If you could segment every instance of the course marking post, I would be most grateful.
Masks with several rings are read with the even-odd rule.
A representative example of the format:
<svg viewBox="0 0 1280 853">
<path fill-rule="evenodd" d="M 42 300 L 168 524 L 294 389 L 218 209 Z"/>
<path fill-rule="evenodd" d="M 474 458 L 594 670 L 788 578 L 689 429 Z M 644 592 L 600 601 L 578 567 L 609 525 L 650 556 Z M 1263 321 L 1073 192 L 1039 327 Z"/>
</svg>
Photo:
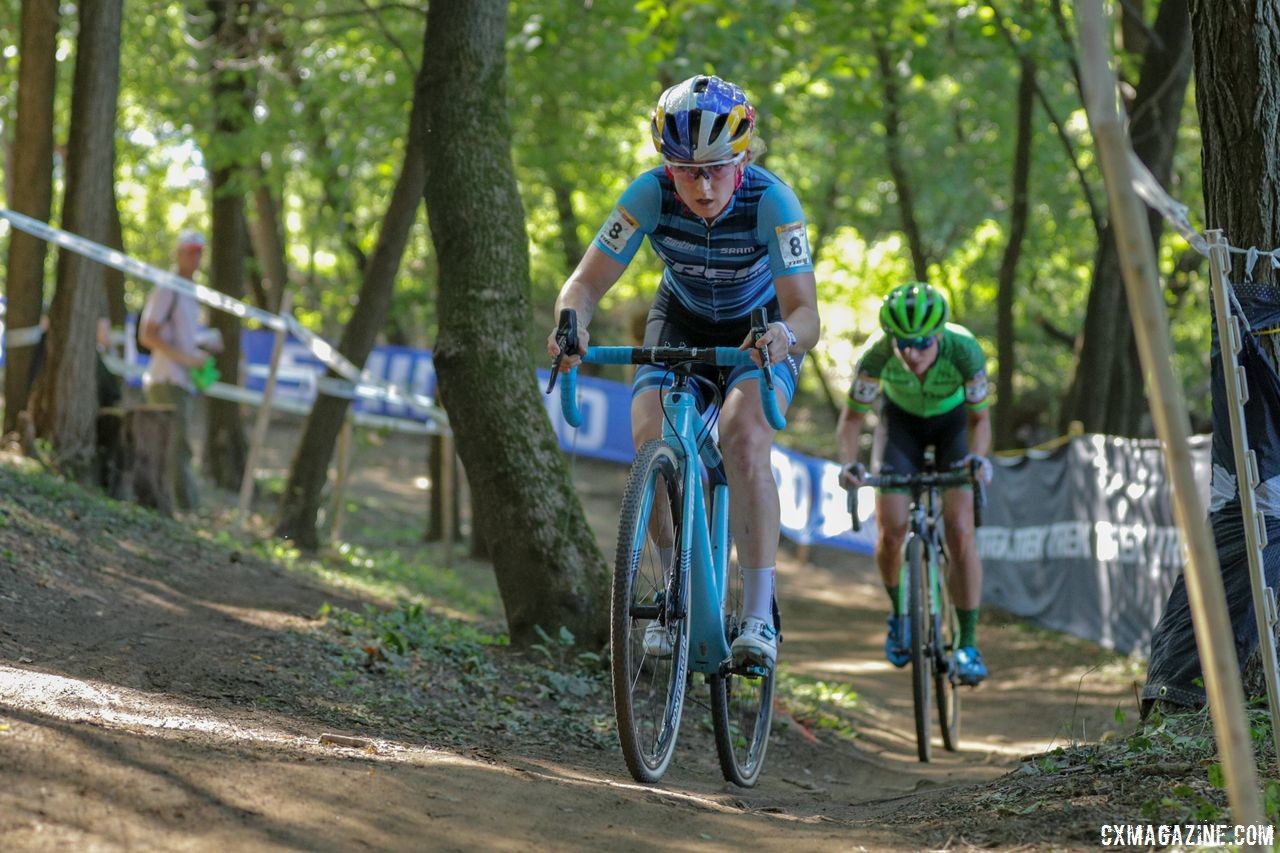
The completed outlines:
<svg viewBox="0 0 1280 853">
<path fill-rule="evenodd" d="M 257 410 L 253 435 L 244 469 L 239 497 L 239 525 L 242 530 L 246 527 L 252 498 L 258 459 L 265 441 L 270 419 L 272 399 L 274 395 L 280 359 L 288 332 L 283 325 L 276 330 L 266 383 L 263 393 L 262 403 Z M 291 294 L 287 290 L 281 298 L 280 313 L 287 316 L 291 309 Z"/>
<path fill-rule="evenodd" d="M 336 467 L 334 493 L 332 498 L 330 515 L 332 520 L 329 537 L 331 542 L 340 541 L 345 515 L 345 490 L 348 480 L 353 440 L 353 428 L 351 418 L 348 416 L 344 418 L 343 426 L 339 434 L 335 463 Z"/>
</svg>

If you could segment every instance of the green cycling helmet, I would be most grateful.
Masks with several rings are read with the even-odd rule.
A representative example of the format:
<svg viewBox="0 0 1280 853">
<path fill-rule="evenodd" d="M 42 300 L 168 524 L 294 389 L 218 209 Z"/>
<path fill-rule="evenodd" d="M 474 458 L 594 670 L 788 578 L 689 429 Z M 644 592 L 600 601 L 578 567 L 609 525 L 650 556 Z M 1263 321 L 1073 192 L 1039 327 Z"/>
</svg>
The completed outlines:
<svg viewBox="0 0 1280 853">
<path fill-rule="evenodd" d="M 879 316 L 880 324 L 886 334 L 899 338 L 922 338 L 934 336 L 942 331 L 948 319 L 949 313 L 947 302 L 941 292 L 924 283 L 912 282 L 896 287 L 884 298 Z"/>
</svg>

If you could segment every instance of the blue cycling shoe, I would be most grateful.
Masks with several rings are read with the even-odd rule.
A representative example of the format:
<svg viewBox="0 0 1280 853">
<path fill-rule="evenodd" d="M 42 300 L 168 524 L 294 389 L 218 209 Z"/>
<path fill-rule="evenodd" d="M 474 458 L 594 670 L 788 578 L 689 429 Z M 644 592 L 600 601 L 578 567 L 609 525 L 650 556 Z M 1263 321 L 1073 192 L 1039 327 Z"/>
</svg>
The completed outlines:
<svg viewBox="0 0 1280 853">
<path fill-rule="evenodd" d="M 981 652 L 974 646 L 966 646 L 956 650 L 954 658 L 957 679 L 962 684 L 970 686 L 976 686 L 988 676 L 988 671 L 982 658 Z"/>
<path fill-rule="evenodd" d="M 884 648 L 886 658 L 897 668 L 905 667 L 910 661 L 911 655 L 908 646 L 910 631 L 910 616 L 899 617 L 891 614 L 888 618 L 888 630 Z"/>
</svg>

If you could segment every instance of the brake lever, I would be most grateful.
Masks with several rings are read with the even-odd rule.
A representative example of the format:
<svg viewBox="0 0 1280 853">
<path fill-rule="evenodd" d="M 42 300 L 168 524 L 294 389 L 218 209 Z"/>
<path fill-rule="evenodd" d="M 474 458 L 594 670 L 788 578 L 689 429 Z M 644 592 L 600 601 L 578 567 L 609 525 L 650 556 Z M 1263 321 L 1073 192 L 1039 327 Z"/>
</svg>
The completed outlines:
<svg viewBox="0 0 1280 853">
<path fill-rule="evenodd" d="M 558 377 L 560 365 L 567 354 L 577 351 L 579 347 L 576 311 L 569 308 L 561 309 L 557 331 L 556 340 L 561 352 L 553 359 L 546 394 L 551 394 L 554 388 Z"/>
<path fill-rule="evenodd" d="M 755 349 L 760 339 L 768 330 L 767 308 L 760 307 L 752 310 L 751 315 L 751 325 L 752 345 Z M 763 375 L 766 387 L 771 392 L 774 388 L 774 379 L 771 368 L 771 361 L 768 348 L 760 350 Z"/>
<path fill-rule="evenodd" d="M 851 527 L 854 532 L 861 532 L 861 521 L 858 514 L 857 501 L 856 497 L 857 493 L 857 489 L 846 489 L 847 499 L 847 509 L 851 519 Z"/>
<path fill-rule="evenodd" d="M 974 492 L 974 523 L 975 529 L 981 527 L 983 523 L 983 512 L 986 502 L 986 486 L 978 475 L 978 470 L 981 465 L 980 461 L 974 460 L 970 462 L 970 476 Z"/>
</svg>

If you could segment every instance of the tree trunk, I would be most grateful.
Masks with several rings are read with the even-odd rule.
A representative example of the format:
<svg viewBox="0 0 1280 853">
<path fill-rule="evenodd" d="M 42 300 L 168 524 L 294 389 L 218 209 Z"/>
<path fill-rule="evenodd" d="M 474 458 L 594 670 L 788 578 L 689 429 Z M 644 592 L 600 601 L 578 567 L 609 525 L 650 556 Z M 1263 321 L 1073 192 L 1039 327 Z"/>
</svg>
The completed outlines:
<svg viewBox="0 0 1280 853">
<path fill-rule="evenodd" d="M 1014 165 L 1011 187 L 1012 201 L 1010 213 L 1009 236 L 998 274 L 997 317 L 997 344 L 998 364 L 994 448 L 999 450 L 1015 446 L 1016 404 L 1014 391 L 1015 335 L 1013 311 L 1016 293 L 1017 269 L 1027 225 L 1029 176 L 1033 132 L 1031 119 L 1034 106 L 1036 65 L 1031 58 L 1025 56 L 1021 58 L 1021 74 L 1018 92 Z"/>
<path fill-rule="evenodd" d="M 105 315 L 113 328 L 124 329 L 126 314 L 125 295 L 125 278 L 124 273 L 112 267 L 107 267 L 104 272 L 104 283 L 106 303 Z M 114 153 L 113 149 L 113 160 L 110 204 L 108 210 L 108 236 L 105 245 L 124 252 L 123 232 L 114 180 L 115 170 Z"/>
<path fill-rule="evenodd" d="M 209 156 L 212 202 L 210 282 L 214 289 L 239 300 L 245 293 L 246 225 L 241 175 L 245 168 L 236 139 L 252 122 L 252 84 L 244 72 L 251 4 L 242 0 L 207 0 L 213 16 L 212 92 L 214 105 L 214 136 L 218 143 L 209 147 L 220 153 Z M 203 472 L 221 488 L 236 491 L 241 485 L 248 447 L 239 403 L 208 397 L 206 440 L 203 453 Z M 239 377 L 241 321 L 236 315 L 214 310 L 209 323 L 222 335 L 223 349 L 215 358 L 223 382 L 238 384 Z"/>
<path fill-rule="evenodd" d="M 913 274 L 916 280 L 922 282 L 928 282 L 929 259 L 915 211 L 913 190 L 910 176 L 907 171 L 902 151 L 899 81 L 887 45 L 874 26 L 872 30 L 877 60 L 882 82 L 883 114 L 885 129 L 886 159 L 895 187 L 903 232 L 907 241 L 912 260 Z"/>
<path fill-rule="evenodd" d="M 1065 429 L 1071 420 L 1080 421 L 1086 431 L 1121 436 L 1138 436 L 1152 432 L 1144 416 L 1149 412 L 1113 233 L 1109 225 L 1101 234 L 1075 375 L 1063 404 L 1061 426 Z M 1191 70 L 1190 31 L 1186 0 L 1162 0 L 1154 27 L 1155 38 L 1149 40 L 1133 105 L 1130 128 L 1134 151 L 1163 186 L 1169 183 L 1181 114 Z M 1159 246 L 1164 221 L 1158 213 L 1149 211 L 1149 223 L 1154 245 Z"/>
<path fill-rule="evenodd" d="M 12 184 L 11 209 L 45 222 L 51 215 L 52 189 L 53 117 L 56 86 L 56 39 L 59 25 L 58 0 L 23 0 L 15 141 L 9 179 Z M 47 243 L 19 230 L 11 228 L 7 264 L 5 324 L 8 330 L 36 327 L 40 322 Z M 5 433 L 15 430 L 18 413 L 28 406 L 30 367 L 35 350 L 32 344 L 13 346 L 11 333 L 6 344 L 4 391 L 5 404 L 4 425 Z"/>
<path fill-rule="evenodd" d="M 81 482 L 93 482 L 96 470 L 95 462 L 97 414 L 96 325 L 105 308 L 104 267 L 70 251 L 59 253 L 58 284 L 51 307 L 45 362 L 34 389 L 33 413 L 38 433 L 51 441 L 54 466 Z M 119 71 L 122 0 L 105 0 L 80 6 L 80 23 L 73 91 L 63 226 L 95 242 L 106 242 L 109 236 Z"/>
<path fill-rule="evenodd" d="M 434 352 L 440 390 L 470 482 L 475 519 L 490 546 L 512 642 L 524 646 L 537 641 L 536 625 L 553 634 L 563 625 L 588 647 L 604 644 L 607 631 L 607 583 L 603 557 L 588 526 L 539 395 L 529 355 L 529 259 L 524 217 L 510 153 L 510 134 L 504 96 L 506 3 L 501 0 L 435 0 L 429 7 L 425 72 L 432 98 L 426 114 L 431 148 L 426 193 L 431 230 L 439 261 L 439 338 Z"/>
<path fill-rule="evenodd" d="M 254 191 L 254 206 L 255 214 L 250 225 L 250 235 L 255 254 L 262 272 L 263 285 L 268 301 L 262 308 L 271 311 L 278 311 L 287 281 L 287 267 L 282 223 L 280 217 L 280 207 L 271 188 L 265 184 L 267 171 L 259 168 L 260 182 Z"/>
<path fill-rule="evenodd" d="M 339 351 L 354 364 L 362 368 L 373 348 L 390 306 L 396 277 L 425 188 L 427 151 L 425 121 L 427 91 L 424 72 L 418 71 L 410 117 L 404 161 L 384 218 L 378 242 L 366 266 L 356 306 L 339 342 Z M 279 537 L 292 539 L 302 549 L 315 550 L 319 545 L 316 521 L 332 455 L 351 401 L 331 395 L 320 392 L 308 417 L 290 469 L 275 533 Z"/>
<path fill-rule="evenodd" d="M 1203 192 L 1206 202 L 1206 227 L 1223 230 L 1233 247 L 1273 249 L 1280 245 L 1280 162 L 1277 157 L 1280 123 L 1280 10 L 1272 0 L 1258 0 L 1252 3 L 1213 3 L 1191 0 L 1191 15 L 1196 63 L 1196 102 L 1200 117 L 1203 152 Z M 1269 264 L 1260 262 L 1253 268 L 1254 281 L 1275 283 L 1279 278 Z M 1233 281 L 1244 281 L 1244 257 L 1231 255 Z"/>
</svg>

